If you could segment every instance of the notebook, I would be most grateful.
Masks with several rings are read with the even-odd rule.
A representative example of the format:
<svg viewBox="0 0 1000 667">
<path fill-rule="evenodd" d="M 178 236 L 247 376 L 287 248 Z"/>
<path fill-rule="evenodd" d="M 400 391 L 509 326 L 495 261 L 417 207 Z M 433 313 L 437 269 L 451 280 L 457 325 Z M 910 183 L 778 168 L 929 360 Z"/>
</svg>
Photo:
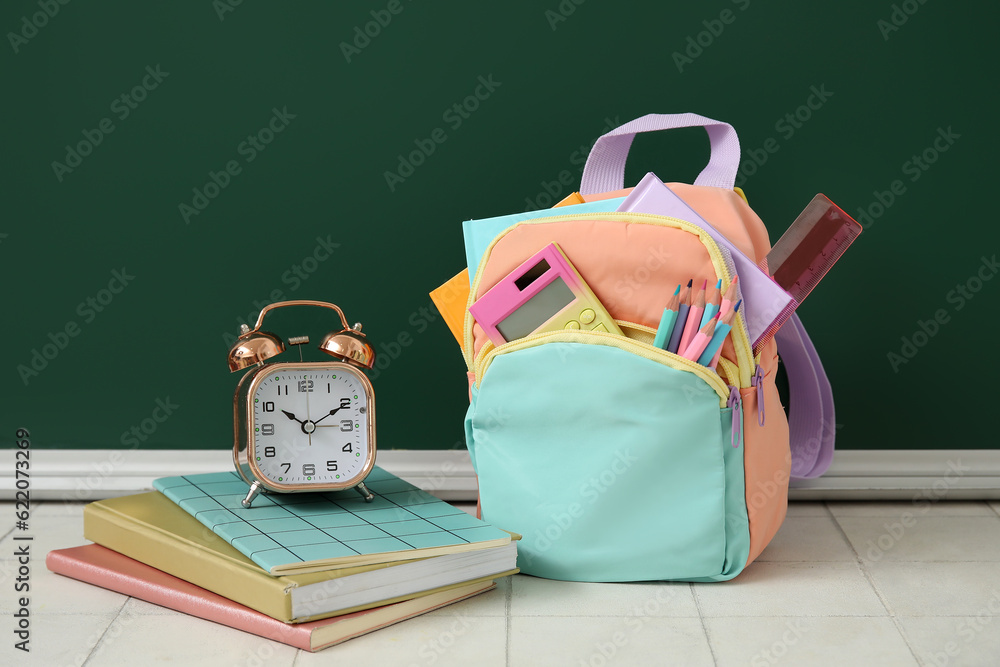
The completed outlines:
<svg viewBox="0 0 1000 667">
<path fill-rule="evenodd" d="M 555 208 L 531 211 L 483 219 L 464 221 L 463 226 L 467 264 L 470 280 L 474 277 L 483 256 L 495 237 L 501 232 L 519 222 L 541 218 L 577 214 L 608 212 L 615 211 L 625 198 L 618 198 L 601 200 L 571 205 L 559 205 Z"/>
<path fill-rule="evenodd" d="M 91 541 L 285 622 L 297 623 L 342 614 L 422 596 L 479 579 L 493 579 L 510 574 L 516 569 L 516 542 L 502 546 L 424 558 L 337 568 L 308 573 L 276 576 L 268 573 L 162 494 L 154 491 L 145 493 L 100 500 L 84 507 L 84 536 Z"/>
<path fill-rule="evenodd" d="M 715 241 L 735 272 L 740 278 L 740 297 L 744 300 L 742 308 L 742 320 L 745 324 L 750 342 L 754 343 L 766 332 L 773 322 L 789 309 L 794 310 L 796 304 L 794 299 L 757 266 L 756 262 L 744 254 L 722 234 L 716 230 L 652 173 L 647 173 L 617 210 L 661 215 L 678 218 L 696 225 L 706 231 Z"/>
<path fill-rule="evenodd" d="M 492 589 L 495 585 L 491 582 L 472 584 L 434 593 L 429 595 L 332 618 L 297 624 L 285 623 L 99 545 L 90 545 L 51 551 L 46 558 L 46 566 L 53 572 L 155 604 L 309 651 L 315 651 Z"/>
<path fill-rule="evenodd" d="M 353 490 L 261 495 L 249 510 L 240 505 L 249 487 L 235 471 L 163 478 L 154 481 L 154 487 L 270 574 L 277 575 L 311 572 L 366 564 L 414 559 L 488 548 L 508 544 L 512 535 L 466 513 L 376 466 L 364 482 L 375 498 L 369 503 Z"/>
</svg>

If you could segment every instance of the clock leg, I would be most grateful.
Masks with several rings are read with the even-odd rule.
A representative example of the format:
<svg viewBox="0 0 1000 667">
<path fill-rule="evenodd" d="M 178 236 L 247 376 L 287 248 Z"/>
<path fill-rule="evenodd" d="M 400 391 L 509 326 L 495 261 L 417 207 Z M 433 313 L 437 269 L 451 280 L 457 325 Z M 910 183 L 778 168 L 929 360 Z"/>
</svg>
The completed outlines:
<svg viewBox="0 0 1000 667">
<path fill-rule="evenodd" d="M 368 489 L 363 482 L 354 487 L 362 496 L 366 502 L 372 502 L 374 498 L 373 494 Z"/>
<path fill-rule="evenodd" d="M 250 487 L 249 491 L 246 497 L 240 502 L 244 508 L 250 508 L 253 500 L 255 496 L 259 493 L 261 489 L 261 485 L 259 481 L 255 481 Z"/>
</svg>

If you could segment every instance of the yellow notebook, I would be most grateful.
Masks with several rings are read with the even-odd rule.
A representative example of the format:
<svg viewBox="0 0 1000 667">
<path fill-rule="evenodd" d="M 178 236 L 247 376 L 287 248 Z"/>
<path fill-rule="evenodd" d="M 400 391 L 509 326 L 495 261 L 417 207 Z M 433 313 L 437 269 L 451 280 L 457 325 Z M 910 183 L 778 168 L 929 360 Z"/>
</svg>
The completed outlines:
<svg viewBox="0 0 1000 667">
<path fill-rule="evenodd" d="M 282 621 L 295 623 L 344 614 L 430 594 L 468 584 L 490 581 L 516 572 L 516 544 L 424 559 L 350 567 L 331 571 L 273 577 L 158 491 L 94 502 L 84 508 L 84 535 L 87 539 Z"/>
</svg>

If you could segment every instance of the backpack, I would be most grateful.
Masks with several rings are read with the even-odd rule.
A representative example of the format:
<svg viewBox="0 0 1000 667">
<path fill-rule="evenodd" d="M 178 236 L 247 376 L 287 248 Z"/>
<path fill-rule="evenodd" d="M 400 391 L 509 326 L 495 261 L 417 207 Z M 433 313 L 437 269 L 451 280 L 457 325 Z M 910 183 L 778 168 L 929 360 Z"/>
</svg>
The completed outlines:
<svg viewBox="0 0 1000 667">
<path fill-rule="evenodd" d="M 493 525 L 522 535 L 518 564 L 522 572 L 551 579 L 612 582 L 654 580 L 717 581 L 732 579 L 757 557 L 779 529 L 786 513 L 789 478 L 818 476 L 828 468 L 833 452 L 833 396 L 812 342 L 794 315 L 754 354 L 744 311 L 738 311 L 715 370 L 651 345 L 667 299 L 679 283 L 721 282 L 724 290 L 735 279 L 733 257 L 740 259 L 740 286 L 749 280 L 770 249 L 766 228 L 734 184 L 739 164 L 739 143 L 732 126 L 693 114 L 652 115 L 622 125 L 596 140 L 583 171 L 580 193 L 548 210 L 465 223 L 471 286 L 465 317 L 463 350 L 468 370 L 470 404 L 464 421 L 467 444 L 478 479 L 481 517 Z M 467 309 L 542 247 L 556 243 L 624 334 L 584 329 L 545 330 L 497 346 Z M 693 184 L 664 184 L 703 221 L 619 209 L 633 189 L 623 189 L 625 160 L 636 132 L 703 126 L 709 134 L 712 158 Z M 790 393 L 787 419 L 775 382 L 781 351 Z M 650 174 L 651 187 L 665 187 Z"/>
</svg>

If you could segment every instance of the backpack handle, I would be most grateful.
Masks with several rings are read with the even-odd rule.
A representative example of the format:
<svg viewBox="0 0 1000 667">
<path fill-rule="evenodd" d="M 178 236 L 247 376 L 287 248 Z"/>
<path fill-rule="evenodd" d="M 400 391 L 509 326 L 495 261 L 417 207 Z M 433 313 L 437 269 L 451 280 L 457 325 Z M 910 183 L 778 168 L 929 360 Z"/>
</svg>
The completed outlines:
<svg viewBox="0 0 1000 667">
<path fill-rule="evenodd" d="M 688 127 L 704 127 L 709 136 L 711 151 L 710 161 L 695 180 L 695 185 L 733 189 L 741 156 L 737 134 L 731 125 L 691 113 L 677 114 L 649 114 L 624 124 L 598 138 L 590 153 L 582 175 L 580 193 L 586 195 L 624 189 L 625 164 L 631 144 L 637 133 Z"/>
</svg>

